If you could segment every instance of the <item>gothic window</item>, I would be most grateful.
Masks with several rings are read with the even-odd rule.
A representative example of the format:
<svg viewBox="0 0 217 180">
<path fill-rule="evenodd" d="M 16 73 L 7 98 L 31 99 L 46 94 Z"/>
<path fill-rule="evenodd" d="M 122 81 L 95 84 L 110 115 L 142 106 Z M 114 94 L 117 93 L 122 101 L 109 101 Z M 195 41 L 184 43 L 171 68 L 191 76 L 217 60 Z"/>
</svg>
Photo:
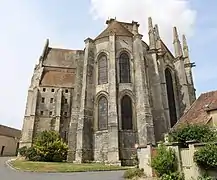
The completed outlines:
<svg viewBox="0 0 217 180">
<path fill-rule="evenodd" d="M 100 98 L 98 102 L 98 130 L 106 130 L 108 126 L 108 103 L 107 99 L 104 96 L 100 97 Z"/>
<path fill-rule="evenodd" d="M 168 101 L 169 111 L 170 119 L 171 127 L 172 127 L 176 124 L 177 120 L 176 107 L 174 93 L 173 82 L 171 72 L 167 67 L 165 70 L 166 85 L 167 89 L 167 95 Z"/>
<path fill-rule="evenodd" d="M 108 76 L 107 57 L 104 53 L 103 55 L 101 55 L 98 61 L 98 84 L 104 84 L 108 83 Z"/>
<path fill-rule="evenodd" d="M 125 130 L 132 130 L 133 128 L 132 113 L 132 102 L 130 97 L 126 95 L 122 98 L 121 103 L 121 115 L 122 129 Z"/>
<path fill-rule="evenodd" d="M 130 64 L 129 57 L 126 53 L 122 53 L 120 56 L 119 61 L 119 67 L 120 73 L 119 71 L 120 79 L 120 83 L 130 83 Z"/>
</svg>

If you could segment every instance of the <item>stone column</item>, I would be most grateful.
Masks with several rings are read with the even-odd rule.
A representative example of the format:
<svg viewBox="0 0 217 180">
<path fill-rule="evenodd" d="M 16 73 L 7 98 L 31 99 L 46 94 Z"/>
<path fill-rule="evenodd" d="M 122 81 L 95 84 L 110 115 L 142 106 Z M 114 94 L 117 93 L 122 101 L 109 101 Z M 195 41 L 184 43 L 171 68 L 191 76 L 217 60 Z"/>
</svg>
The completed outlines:
<svg viewBox="0 0 217 180">
<path fill-rule="evenodd" d="M 61 110 L 62 95 L 62 89 L 58 89 L 58 91 L 56 97 L 56 119 L 54 128 L 55 132 L 56 130 L 59 134 L 60 130 L 60 124 Z"/>
<path fill-rule="evenodd" d="M 187 82 L 185 70 L 184 66 L 184 62 L 182 49 L 181 44 L 179 40 L 178 33 L 176 27 L 174 27 L 173 30 L 174 40 L 173 45 L 174 43 L 175 57 L 176 58 L 174 62 L 175 68 L 177 70 L 178 80 L 179 81 L 178 84 L 180 84 L 181 88 L 181 92 L 183 92 L 178 96 L 183 99 L 180 100 L 181 102 L 180 106 L 181 108 L 180 116 L 181 115 L 190 108 L 190 103 L 188 87 Z M 180 96 L 184 95 L 183 96 L 183 97 Z"/>
<path fill-rule="evenodd" d="M 108 135 L 109 139 L 108 152 L 108 162 L 114 164 L 120 164 L 119 157 L 119 148 L 118 139 L 119 141 L 118 134 L 119 129 L 118 126 L 117 105 L 117 101 L 116 96 L 117 98 L 116 85 L 116 75 L 115 77 L 116 71 L 116 60 L 115 47 L 116 39 L 115 34 L 110 34 L 109 39 L 109 79 L 109 97 L 108 101 L 109 105 L 108 110 Z"/>
<path fill-rule="evenodd" d="M 35 117 L 36 113 L 36 109 L 38 93 L 38 88 L 33 88 L 35 89 L 30 88 L 32 89 L 29 89 L 28 94 L 26 108 L 25 114 L 22 131 L 22 135 L 20 143 L 20 147 L 26 146 L 29 147 L 32 145 L 34 131 Z"/>
<path fill-rule="evenodd" d="M 149 102 L 149 97 L 150 95 L 148 91 L 147 84 L 147 80 L 144 71 L 145 67 L 144 66 L 144 59 L 142 43 L 142 35 L 138 34 L 134 36 L 133 47 L 134 64 L 135 70 L 135 82 L 136 102 L 136 116 L 137 120 L 138 136 L 139 144 L 140 146 L 144 146 L 148 143 L 156 144 L 155 143 L 155 139 L 153 123 L 153 119 Z"/>
<path fill-rule="evenodd" d="M 92 140 L 93 135 L 92 131 L 93 127 L 92 123 L 93 115 L 93 106 L 94 108 L 93 99 L 93 79 L 91 75 L 93 74 L 93 63 L 95 62 L 89 62 L 93 59 L 89 57 L 91 56 L 90 55 L 93 50 L 93 42 L 94 41 L 89 38 L 85 40 L 85 52 L 84 57 L 83 74 L 83 78 L 82 83 L 83 81 L 81 92 L 81 100 L 80 109 L 77 127 L 76 157 L 75 160 L 77 162 L 82 162 L 86 160 L 93 160 L 93 148 L 92 150 L 93 138 Z"/>
<path fill-rule="evenodd" d="M 71 119 L 69 128 L 68 139 L 68 148 L 69 146 L 67 161 L 69 162 L 73 162 L 75 159 L 76 146 L 77 138 L 77 132 L 76 134 L 77 129 L 77 125 L 79 114 L 79 110 L 81 99 L 80 100 L 81 94 L 82 85 L 83 73 L 83 55 L 78 59 L 76 63 L 77 64 L 76 71 L 76 76 L 74 92 L 73 93 L 71 115 Z"/>
</svg>

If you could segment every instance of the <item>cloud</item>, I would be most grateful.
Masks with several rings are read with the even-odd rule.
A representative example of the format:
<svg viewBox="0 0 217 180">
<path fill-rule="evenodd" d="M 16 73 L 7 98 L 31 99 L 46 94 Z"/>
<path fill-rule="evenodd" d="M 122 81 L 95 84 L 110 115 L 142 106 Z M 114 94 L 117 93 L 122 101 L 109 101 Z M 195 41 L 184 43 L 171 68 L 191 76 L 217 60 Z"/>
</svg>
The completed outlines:
<svg viewBox="0 0 217 180">
<path fill-rule="evenodd" d="M 196 10 L 192 9 L 188 0 L 129 0 L 91 0 L 91 13 L 95 19 L 100 19 L 107 20 L 108 18 L 115 17 L 119 20 L 123 21 L 127 21 L 131 22 L 132 20 L 137 21 L 141 24 L 140 28 L 145 40 L 147 41 L 147 35 L 148 37 L 147 29 L 148 17 L 151 16 L 153 20 L 153 23 L 157 23 L 159 25 L 161 37 L 165 40 L 167 44 L 172 44 L 172 27 L 177 26 L 180 34 L 186 34 L 186 36 L 191 37 L 194 32 L 194 25 L 196 17 Z"/>
</svg>

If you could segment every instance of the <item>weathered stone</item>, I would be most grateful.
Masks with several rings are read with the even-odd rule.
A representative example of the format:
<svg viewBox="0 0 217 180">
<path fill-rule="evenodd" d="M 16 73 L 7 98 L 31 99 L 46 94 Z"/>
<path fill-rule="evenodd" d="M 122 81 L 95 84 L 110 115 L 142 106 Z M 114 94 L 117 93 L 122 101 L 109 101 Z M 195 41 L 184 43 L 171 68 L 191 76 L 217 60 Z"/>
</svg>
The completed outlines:
<svg viewBox="0 0 217 180">
<path fill-rule="evenodd" d="M 31 145 L 35 136 L 41 131 L 50 129 L 58 131 L 68 144 L 69 148 L 67 160 L 71 162 L 101 161 L 111 164 L 132 164 L 132 155 L 136 152 L 135 145 L 145 146 L 149 143 L 155 144 L 158 141 L 163 139 L 163 134 L 169 130 L 173 124 L 195 100 L 195 95 L 193 82 L 191 72 L 191 67 L 186 65 L 190 63 L 189 55 L 185 44 L 183 58 L 180 44 L 176 35 L 174 45 L 176 53 L 174 57 L 160 38 L 158 27 L 153 28 L 151 18 L 149 18 L 149 46 L 143 41 L 136 22 L 129 23 L 119 22 L 115 20 L 109 21 L 108 28 L 95 39 L 93 40 L 89 38 L 85 40 L 85 49 L 77 51 L 51 48 L 47 40 L 46 44 L 38 65 L 36 65 L 29 90 L 28 95 L 21 139 L 22 145 Z M 166 69 L 168 70 L 170 76 L 166 76 Z M 170 82 L 167 77 L 171 77 Z"/>
</svg>

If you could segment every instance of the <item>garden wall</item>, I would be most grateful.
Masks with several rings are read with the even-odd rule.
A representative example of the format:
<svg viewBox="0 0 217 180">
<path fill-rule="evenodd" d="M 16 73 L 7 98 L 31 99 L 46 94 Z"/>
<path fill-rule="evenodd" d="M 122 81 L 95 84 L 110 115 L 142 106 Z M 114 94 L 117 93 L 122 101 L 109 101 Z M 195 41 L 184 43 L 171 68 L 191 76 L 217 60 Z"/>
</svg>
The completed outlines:
<svg viewBox="0 0 217 180">
<path fill-rule="evenodd" d="M 205 144 L 203 143 L 187 142 L 188 146 L 187 148 L 181 148 L 180 144 L 179 143 L 165 144 L 166 146 L 174 149 L 176 153 L 178 161 L 178 165 L 179 171 L 183 171 L 185 178 L 185 180 L 190 180 L 194 179 L 197 180 L 198 177 L 203 175 L 204 174 L 204 170 L 200 169 L 193 160 L 194 152 L 199 148 L 203 147 Z M 143 168 L 146 175 L 150 177 L 154 177 L 156 176 L 153 169 L 150 167 L 151 157 L 154 157 L 156 154 L 156 148 L 151 145 L 147 145 L 146 147 L 139 147 L 138 146 L 137 151 L 139 162 L 139 168 Z M 217 176 L 217 170 L 212 170 L 214 171 L 208 171 L 208 175 L 216 178 Z"/>
</svg>

